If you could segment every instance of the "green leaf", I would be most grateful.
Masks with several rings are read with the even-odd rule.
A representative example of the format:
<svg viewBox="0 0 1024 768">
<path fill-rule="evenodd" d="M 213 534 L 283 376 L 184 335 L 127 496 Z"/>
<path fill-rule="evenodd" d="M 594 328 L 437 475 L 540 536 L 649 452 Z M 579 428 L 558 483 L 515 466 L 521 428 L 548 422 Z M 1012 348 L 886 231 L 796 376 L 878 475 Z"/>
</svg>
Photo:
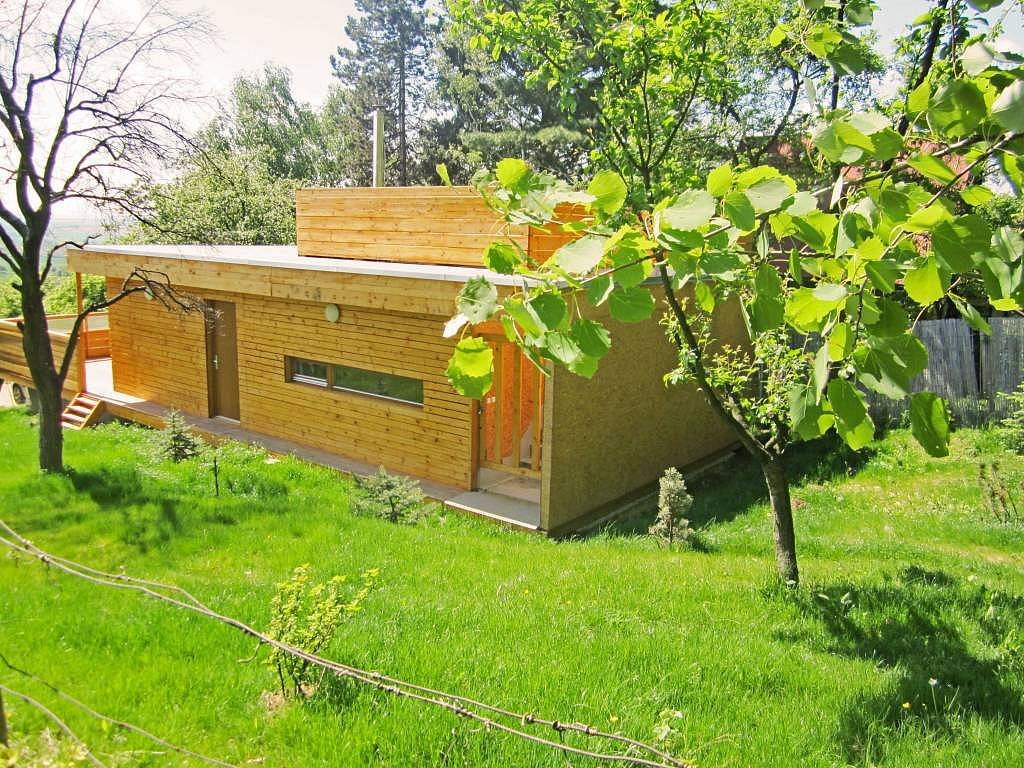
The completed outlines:
<svg viewBox="0 0 1024 768">
<path fill-rule="evenodd" d="M 497 308 L 497 288 L 484 277 L 478 276 L 469 279 L 460 291 L 456 300 L 456 305 L 458 312 L 465 316 L 469 322 L 474 324 L 484 322 L 492 316 Z"/>
<path fill-rule="evenodd" d="M 877 392 L 893 399 L 899 399 L 909 395 L 911 380 L 922 372 L 927 364 L 928 355 L 923 343 L 909 332 L 904 333 L 890 338 L 868 337 L 867 346 L 860 348 L 856 357 L 859 379 L 864 385 Z"/>
<path fill-rule="evenodd" d="M 505 312 L 523 331 L 527 335 L 536 339 L 541 337 L 547 330 L 534 309 L 518 297 L 509 297 L 503 301 L 503 308 Z"/>
<path fill-rule="evenodd" d="M 908 295 L 913 300 L 921 306 L 927 306 L 937 301 L 946 294 L 946 286 L 939 271 L 937 262 L 934 257 L 928 257 L 922 266 L 907 272 L 904 278 L 904 287 Z"/>
<path fill-rule="evenodd" d="M 724 207 L 725 215 L 736 228 L 743 232 L 750 232 L 756 227 L 756 218 L 754 209 L 746 193 L 737 191 L 730 194 L 724 199 Z"/>
<path fill-rule="evenodd" d="M 991 44 L 985 41 L 979 41 L 972 44 L 965 49 L 961 58 L 961 63 L 965 72 L 973 77 L 979 74 L 987 68 L 993 63 L 996 51 Z"/>
<path fill-rule="evenodd" d="M 992 117 L 1007 131 L 1017 132 L 1024 131 L 1024 81 L 1017 79 L 1005 88 L 996 99 L 992 105 Z"/>
<path fill-rule="evenodd" d="M 491 389 L 493 382 L 493 351 L 484 339 L 476 337 L 466 337 L 457 344 L 446 371 L 449 380 L 455 390 L 465 396 L 478 399 L 483 398 Z"/>
<path fill-rule="evenodd" d="M 836 324 L 827 338 L 827 346 L 829 360 L 835 362 L 842 362 L 848 357 L 852 349 L 853 337 L 848 323 L 843 322 Z"/>
<path fill-rule="evenodd" d="M 521 159 L 515 158 L 505 158 L 497 163 L 496 170 L 496 176 L 499 182 L 504 188 L 512 190 L 519 189 L 522 185 L 530 176 L 531 172 L 526 162 Z"/>
<path fill-rule="evenodd" d="M 725 196 L 729 191 L 732 185 L 733 179 L 733 170 L 729 164 L 723 164 L 710 172 L 707 179 L 706 186 L 709 193 L 714 196 L 720 198 Z"/>
<path fill-rule="evenodd" d="M 933 127 L 952 138 L 959 138 L 972 133 L 985 116 L 987 111 L 984 96 L 974 83 L 966 80 L 956 79 L 943 84 L 929 101 L 928 118 Z"/>
<path fill-rule="evenodd" d="M 976 260 L 983 260 L 989 251 L 992 236 L 992 232 L 984 220 L 978 215 L 970 214 L 957 217 L 949 222 L 941 222 L 932 230 L 932 250 L 942 266 L 950 272 L 967 272 L 972 270 L 975 262 L 975 254 L 980 254 Z"/>
<path fill-rule="evenodd" d="M 556 360 L 567 366 L 574 364 L 582 354 L 580 348 L 570 336 L 560 331 L 552 331 L 544 335 L 544 347 L 549 358 Z"/>
<path fill-rule="evenodd" d="M 1009 226 L 1001 226 L 993 235 L 991 244 L 996 254 L 1007 263 L 1016 263 L 1024 254 L 1024 240 L 1018 232 Z"/>
<path fill-rule="evenodd" d="M 714 293 L 707 283 L 703 282 L 699 282 L 695 284 L 694 295 L 697 306 L 706 313 L 712 313 L 716 305 L 716 299 Z"/>
<path fill-rule="evenodd" d="M 912 434 L 929 455 L 936 457 L 946 457 L 949 453 L 949 413 L 944 400 L 931 392 L 919 392 L 911 395 L 910 412 Z"/>
<path fill-rule="evenodd" d="M 599 359 L 583 354 L 582 354 L 566 367 L 573 373 L 578 376 L 588 379 L 592 378 L 596 374 L 598 367 Z"/>
<path fill-rule="evenodd" d="M 896 281 L 900 274 L 899 268 L 891 261 L 873 261 L 865 264 L 865 270 L 873 286 L 879 291 L 883 293 L 891 293 L 895 288 Z"/>
<path fill-rule="evenodd" d="M 907 108 L 909 115 L 915 115 L 926 112 L 931 93 L 931 86 L 930 81 L 926 80 L 908 94 Z"/>
<path fill-rule="evenodd" d="M 655 299 L 649 290 L 642 287 L 633 287 L 631 288 L 615 288 L 609 296 L 609 307 L 612 317 L 621 322 L 630 323 L 640 322 L 649 318 L 655 309 Z"/>
<path fill-rule="evenodd" d="M 794 194 L 789 185 L 781 178 L 770 178 L 755 184 L 746 189 L 745 193 L 756 212 L 761 213 L 772 211 L 777 209 L 789 198 Z"/>
<path fill-rule="evenodd" d="M 768 40 L 769 47 L 775 48 L 785 41 L 787 34 L 787 27 L 782 24 L 776 24 L 769 35 Z"/>
<path fill-rule="evenodd" d="M 834 418 L 829 414 L 825 413 L 820 404 L 816 393 L 811 387 L 796 387 L 789 392 L 790 410 L 790 419 L 793 429 L 802 440 L 812 440 L 824 434 L 834 424 Z"/>
<path fill-rule="evenodd" d="M 964 321 L 972 328 L 977 331 L 986 335 L 991 335 L 991 326 L 975 307 L 971 304 L 952 294 L 950 297 Z"/>
<path fill-rule="evenodd" d="M 493 242 L 488 245 L 483 257 L 483 262 L 488 269 L 501 274 L 513 274 L 515 270 L 522 262 L 519 252 L 515 246 L 510 243 L 502 242 Z"/>
<path fill-rule="evenodd" d="M 835 290 L 831 290 L 827 287 L 817 296 L 818 288 L 799 288 L 792 292 L 787 300 L 785 308 L 785 319 L 794 328 L 803 332 L 819 331 L 823 320 L 831 313 L 841 307 L 845 303 L 846 289 L 842 286 L 832 286 Z"/>
<path fill-rule="evenodd" d="M 833 240 L 838 220 L 836 215 L 818 210 L 814 210 L 802 216 L 795 216 L 792 221 L 796 237 L 818 251 L 828 251 L 832 249 Z"/>
<path fill-rule="evenodd" d="M 914 212 L 906 222 L 904 226 L 908 231 L 915 232 L 926 232 L 930 231 L 941 222 L 950 220 L 952 216 L 947 208 L 938 201 Z"/>
<path fill-rule="evenodd" d="M 607 238 L 596 235 L 586 235 L 560 247 L 554 254 L 554 260 L 560 267 L 570 274 L 575 275 L 583 275 L 594 269 L 600 262 L 604 254 L 604 248 Z"/>
<path fill-rule="evenodd" d="M 613 288 L 613 284 L 611 276 L 604 274 L 588 280 L 585 286 L 585 291 L 588 301 L 595 307 L 604 303 L 608 298 Z"/>
<path fill-rule="evenodd" d="M 572 323 L 571 332 L 572 338 L 582 352 L 590 357 L 599 359 L 607 353 L 611 346 L 611 336 L 607 329 L 599 323 L 588 319 L 579 319 Z"/>
<path fill-rule="evenodd" d="M 909 318 L 906 312 L 899 303 L 891 299 L 884 297 L 878 300 L 879 313 L 875 322 L 868 324 L 868 331 L 873 335 L 883 338 L 897 336 L 906 332 L 909 326 Z"/>
<path fill-rule="evenodd" d="M 615 172 L 607 170 L 601 170 L 594 176 L 587 188 L 587 192 L 595 197 L 592 208 L 606 216 L 611 216 L 621 209 L 624 203 L 627 193 L 626 185 L 622 178 Z"/>
<path fill-rule="evenodd" d="M 452 185 L 448 170 L 445 164 L 441 163 L 436 165 L 436 171 L 445 187 L 451 187 Z"/>
<path fill-rule="evenodd" d="M 982 205 L 992 198 L 994 194 L 991 190 L 986 187 L 978 185 L 973 185 L 960 190 L 959 194 L 962 200 L 967 204 L 971 206 L 978 206 Z"/>
<path fill-rule="evenodd" d="M 666 226 L 675 230 L 691 231 L 699 228 L 708 222 L 715 213 L 716 205 L 715 199 L 711 194 L 704 190 L 691 189 L 684 192 L 678 197 L 675 203 L 662 211 L 661 216 L 662 227 Z"/>
<path fill-rule="evenodd" d="M 956 175 L 943 160 L 931 154 L 922 154 L 918 153 L 907 160 L 907 164 L 928 178 L 941 184 L 945 184 L 953 181 L 956 177 Z"/>
<path fill-rule="evenodd" d="M 783 323 L 785 307 L 783 297 L 783 286 L 778 272 L 775 267 L 769 264 L 761 264 L 755 274 L 753 299 L 747 307 L 752 333 L 761 333 L 776 328 Z"/>
<path fill-rule="evenodd" d="M 859 450 L 869 444 L 874 436 L 874 427 L 860 394 L 849 382 L 843 379 L 835 379 L 828 384 L 827 394 L 835 419 L 835 425 L 838 433 L 853 450 Z"/>
<path fill-rule="evenodd" d="M 542 293 L 527 301 L 528 305 L 536 314 L 545 329 L 551 331 L 561 327 L 567 316 L 567 306 L 565 300 L 557 293 Z"/>
</svg>

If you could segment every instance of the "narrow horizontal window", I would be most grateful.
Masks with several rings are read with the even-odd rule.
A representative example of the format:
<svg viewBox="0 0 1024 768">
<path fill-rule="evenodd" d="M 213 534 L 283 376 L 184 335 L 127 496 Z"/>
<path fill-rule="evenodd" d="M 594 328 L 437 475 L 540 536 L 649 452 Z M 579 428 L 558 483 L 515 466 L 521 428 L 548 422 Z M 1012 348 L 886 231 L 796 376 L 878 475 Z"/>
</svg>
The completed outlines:
<svg viewBox="0 0 1024 768">
<path fill-rule="evenodd" d="M 423 405 L 423 381 L 407 377 L 372 371 L 341 365 L 333 365 L 332 370 L 332 386 L 336 389 L 362 393 L 409 403 Z"/>
<path fill-rule="evenodd" d="M 289 379 L 292 381 L 324 387 L 328 386 L 328 366 L 325 364 L 294 358 L 288 358 L 289 364 Z"/>
</svg>

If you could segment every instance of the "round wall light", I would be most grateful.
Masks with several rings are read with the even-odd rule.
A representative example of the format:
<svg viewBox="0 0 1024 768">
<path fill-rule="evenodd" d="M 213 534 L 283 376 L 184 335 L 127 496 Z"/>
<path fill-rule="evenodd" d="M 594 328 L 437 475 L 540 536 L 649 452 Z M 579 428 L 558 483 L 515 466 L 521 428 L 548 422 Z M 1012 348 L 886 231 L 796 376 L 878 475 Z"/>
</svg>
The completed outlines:
<svg viewBox="0 0 1024 768">
<path fill-rule="evenodd" d="M 325 307 L 324 314 L 325 318 L 328 322 L 335 323 L 340 319 L 340 307 L 335 304 L 327 304 Z"/>
</svg>

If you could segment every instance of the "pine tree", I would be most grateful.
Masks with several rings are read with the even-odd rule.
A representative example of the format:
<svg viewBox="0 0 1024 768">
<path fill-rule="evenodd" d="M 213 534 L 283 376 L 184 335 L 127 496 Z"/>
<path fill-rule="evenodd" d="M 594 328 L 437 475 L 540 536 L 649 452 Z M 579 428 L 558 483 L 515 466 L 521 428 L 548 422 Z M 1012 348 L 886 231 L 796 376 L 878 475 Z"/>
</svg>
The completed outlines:
<svg viewBox="0 0 1024 768">
<path fill-rule="evenodd" d="M 420 129 L 426 106 L 426 94 L 430 79 L 433 26 L 425 8 L 425 0 L 356 0 L 355 6 L 358 14 L 347 19 L 345 31 L 354 48 L 339 47 L 331 60 L 335 75 L 342 84 L 334 98 L 340 118 L 339 125 L 344 129 L 355 152 L 348 154 L 363 167 L 352 167 L 351 179 L 357 183 L 367 183 L 369 176 L 369 113 L 374 106 L 384 107 L 386 119 L 385 129 L 386 155 L 398 158 L 395 166 L 386 170 L 386 182 L 405 186 L 422 176 L 413 167 Z"/>
</svg>

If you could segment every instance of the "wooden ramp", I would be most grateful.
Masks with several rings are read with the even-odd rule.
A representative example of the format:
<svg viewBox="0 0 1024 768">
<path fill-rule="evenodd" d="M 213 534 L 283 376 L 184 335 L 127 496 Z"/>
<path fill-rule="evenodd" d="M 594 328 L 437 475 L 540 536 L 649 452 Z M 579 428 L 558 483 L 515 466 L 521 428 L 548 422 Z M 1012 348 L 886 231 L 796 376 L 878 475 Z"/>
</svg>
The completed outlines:
<svg viewBox="0 0 1024 768">
<path fill-rule="evenodd" d="M 61 422 L 64 429 L 79 430 L 84 429 L 96 423 L 104 411 L 104 402 L 99 398 L 83 392 L 79 392 L 66 407 L 62 413 Z"/>
</svg>

